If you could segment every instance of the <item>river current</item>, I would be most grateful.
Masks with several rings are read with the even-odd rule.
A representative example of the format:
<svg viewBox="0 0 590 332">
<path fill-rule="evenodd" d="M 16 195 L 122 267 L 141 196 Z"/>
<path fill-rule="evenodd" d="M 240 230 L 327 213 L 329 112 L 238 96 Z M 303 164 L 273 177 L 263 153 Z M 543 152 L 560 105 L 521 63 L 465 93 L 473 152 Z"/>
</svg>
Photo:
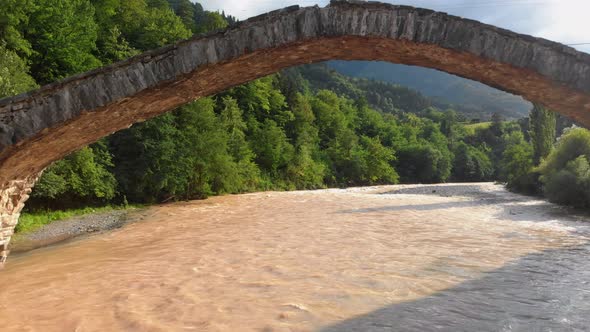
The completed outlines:
<svg viewBox="0 0 590 332">
<path fill-rule="evenodd" d="M 151 207 L 143 219 L 119 229 L 10 257 L 0 276 L 0 330 L 5 331 L 396 331 L 590 331 L 590 223 L 564 209 L 537 199 L 507 193 L 501 186 L 491 184 L 429 185 L 289 192 L 270 192 L 227 196 Z"/>
</svg>

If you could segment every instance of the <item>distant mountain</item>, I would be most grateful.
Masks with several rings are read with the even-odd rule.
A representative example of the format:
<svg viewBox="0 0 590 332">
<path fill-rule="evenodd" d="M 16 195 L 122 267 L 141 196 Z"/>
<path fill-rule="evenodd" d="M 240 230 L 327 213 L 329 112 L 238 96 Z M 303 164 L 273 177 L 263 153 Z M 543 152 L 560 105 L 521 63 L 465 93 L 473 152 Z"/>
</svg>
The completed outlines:
<svg viewBox="0 0 590 332">
<path fill-rule="evenodd" d="M 291 89 L 302 92 L 308 90 L 315 92 L 322 89 L 329 90 L 357 101 L 364 100 L 373 108 L 382 112 L 391 114 L 412 113 L 423 116 L 432 106 L 441 110 L 454 109 L 464 121 L 475 119 L 482 121 L 489 120 L 493 112 L 483 111 L 478 108 L 468 107 L 458 104 L 452 104 L 439 98 L 428 97 L 411 88 L 398 84 L 372 79 L 353 77 L 342 74 L 325 63 L 319 63 L 294 67 L 281 71 L 281 77 L 290 83 Z M 503 115 L 507 119 L 514 119 L 520 117 L 513 114 Z"/>
<path fill-rule="evenodd" d="M 299 76 L 303 80 L 308 89 L 314 92 L 323 89 L 332 91 L 339 95 L 342 95 L 354 100 L 359 100 L 364 99 L 373 108 L 382 112 L 396 114 L 405 112 L 414 113 L 419 113 L 425 109 L 435 105 L 431 99 L 412 89 L 386 82 L 361 78 L 355 78 L 344 75 L 329 67 L 324 63 L 304 65 L 287 69 L 282 72 L 282 76 L 289 76 L 292 80 L 297 81 Z M 449 105 L 445 105 L 443 109 L 451 107 Z"/>
<path fill-rule="evenodd" d="M 478 118 L 482 120 L 489 119 L 493 113 L 498 113 L 507 119 L 515 119 L 527 116 L 532 106 L 529 102 L 520 97 L 501 91 L 478 82 L 466 79 L 453 75 L 427 68 L 394 64 L 386 62 L 364 61 L 329 61 L 327 65 L 345 75 L 383 81 L 398 84 L 418 91 L 432 100 L 435 106 L 439 107 L 450 104 L 455 109 L 463 114 L 468 118 Z"/>
</svg>

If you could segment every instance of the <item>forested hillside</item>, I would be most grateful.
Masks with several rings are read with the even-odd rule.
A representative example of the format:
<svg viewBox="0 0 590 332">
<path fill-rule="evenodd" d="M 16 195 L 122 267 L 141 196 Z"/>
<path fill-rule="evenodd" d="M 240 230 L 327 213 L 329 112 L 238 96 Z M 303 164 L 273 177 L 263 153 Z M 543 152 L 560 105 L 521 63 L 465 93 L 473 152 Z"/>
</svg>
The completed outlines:
<svg viewBox="0 0 590 332">
<path fill-rule="evenodd" d="M 332 69 L 325 63 L 304 65 L 288 69 L 283 71 L 282 75 L 297 80 L 299 76 L 305 80 L 311 93 L 316 93 L 321 90 L 329 90 L 354 100 L 365 99 L 371 107 L 384 113 L 397 114 L 401 114 L 405 112 L 414 113 L 419 113 L 425 109 L 433 105 L 432 101 L 414 90 L 401 86 L 385 82 L 365 79 L 354 78 L 343 75 Z"/>
<path fill-rule="evenodd" d="M 511 188 L 537 193 L 551 170 L 561 170 L 558 164 L 534 169 L 550 152 L 555 138 L 555 120 L 541 107 L 530 118 L 508 123 L 497 112 L 486 125 L 471 125 L 447 104 L 437 103 L 413 90 L 388 83 L 342 76 L 322 64 L 289 69 L 228 90 L 218 95 L 200 99 L 171 112 L 111 135 L 55 163 L 46 170 L 33 191 L 28 209 L 69 208 L 109 204 L 146 203 L 206 197 L 210 195 L 274 189 L 282 190 L 418 182 L 506 180 Z M 0 97 L 11 95 L 157 47 L 200 33 L 224 27 L 234 20 L 231 16 L 207 11 L 188 0 L 8 0 L 0 17 Z M 585 164 L 577 160 L 573 172 L 584 174 Z"/>
<path fill-rule="evenodd" d="M 366 78 L 399 84 L 415 90 L 433 99 L 435 106 L 445 108 L 451 103 L 453 108 L 470 119 L 489 120 L 492 114 L 497 113 L 508 119 L 517 119 L 526 116 L 531 108 L 531 104 L 519 97 L 490 87 L 475 81 L 465 79 L 432 69 L 381 62 L 353 61 L 329 61 L 329 66 L 346 75 L 354 77 Z"/>
<path fill-rule="evenodd" d="M 296 80 L 300 76 L 308 82 L 310 91 L 315 92 L 323 89 L 330 90 L 354 100 L 365 99 L 372 108 L 381 112 L 400 115 L 404 113 L 413 113 L 419 115 L 430 107 L 434 107 L 441 110 L 454 109 L 457 113 L 457 120 L 462 121 L 471 120 L 475 114 L 470 111 L 461 112 L 465 109 L 427 97 L 415 90 L 398 84 L 378 80 L 346 76 L 331 68 L 328 63 L 320 63 L 316 64 L 304 65 L 286 70 L 282 74 Z M 481 120 L 488 121 L 491 115 Z"/>
</svg>

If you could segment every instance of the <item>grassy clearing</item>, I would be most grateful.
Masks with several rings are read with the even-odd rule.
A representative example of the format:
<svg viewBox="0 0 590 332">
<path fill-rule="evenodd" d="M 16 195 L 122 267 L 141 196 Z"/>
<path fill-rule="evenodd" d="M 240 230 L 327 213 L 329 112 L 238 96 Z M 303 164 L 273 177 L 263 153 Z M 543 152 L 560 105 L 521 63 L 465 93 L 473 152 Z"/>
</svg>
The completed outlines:
<svg viewBox="0 0 590 332">
<path fill-rule="evenodd" d="M 106 206 L 104 207 L 90 207 L 78 209 L 63 210 L 36 212 L 32 212 L 22 213 L 15 229 L 15 233 L 25 233 L 33 231 L 43 226 L 52 222 L 78 216 L 89 214 L 106 212 L 125 209 L 136 208 L 140 206 Z"/>
<path fill-rule="evenodd" d="M 477 129 L 485 129 L 490 127 L 491 123 L 492 122 L 480 122 L 478 123 L 468 123 L 464 124 L 464 127 L 469 135 L 474 135 Z"/>
</svg>

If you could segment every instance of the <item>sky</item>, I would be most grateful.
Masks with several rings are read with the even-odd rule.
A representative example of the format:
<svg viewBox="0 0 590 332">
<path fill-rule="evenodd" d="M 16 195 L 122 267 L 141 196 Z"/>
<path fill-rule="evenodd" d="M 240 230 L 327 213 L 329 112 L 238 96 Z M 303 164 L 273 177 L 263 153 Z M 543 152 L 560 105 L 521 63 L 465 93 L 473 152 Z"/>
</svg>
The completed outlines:
<svg viewBox="0 0 590 332">
<path fill-rule="evenodd" d="M 544 38 L 566 44 L 588 43 L 588 45 L 576 45 L 572 47 L 590 54 L 590 0 L 400 0 L 396 1 L 386 0 L 380 0 L 384 2 L 427 8 L 467 18 L 473 19 L 517 32 Z M 318 5 L 323 7 L 328 4 L 330 0 L 199 0 L 205 9 L 213 11 L 222 10 L 242 20 L 262 13 L 292 5 L 309 6 Z"/>
</svg>

